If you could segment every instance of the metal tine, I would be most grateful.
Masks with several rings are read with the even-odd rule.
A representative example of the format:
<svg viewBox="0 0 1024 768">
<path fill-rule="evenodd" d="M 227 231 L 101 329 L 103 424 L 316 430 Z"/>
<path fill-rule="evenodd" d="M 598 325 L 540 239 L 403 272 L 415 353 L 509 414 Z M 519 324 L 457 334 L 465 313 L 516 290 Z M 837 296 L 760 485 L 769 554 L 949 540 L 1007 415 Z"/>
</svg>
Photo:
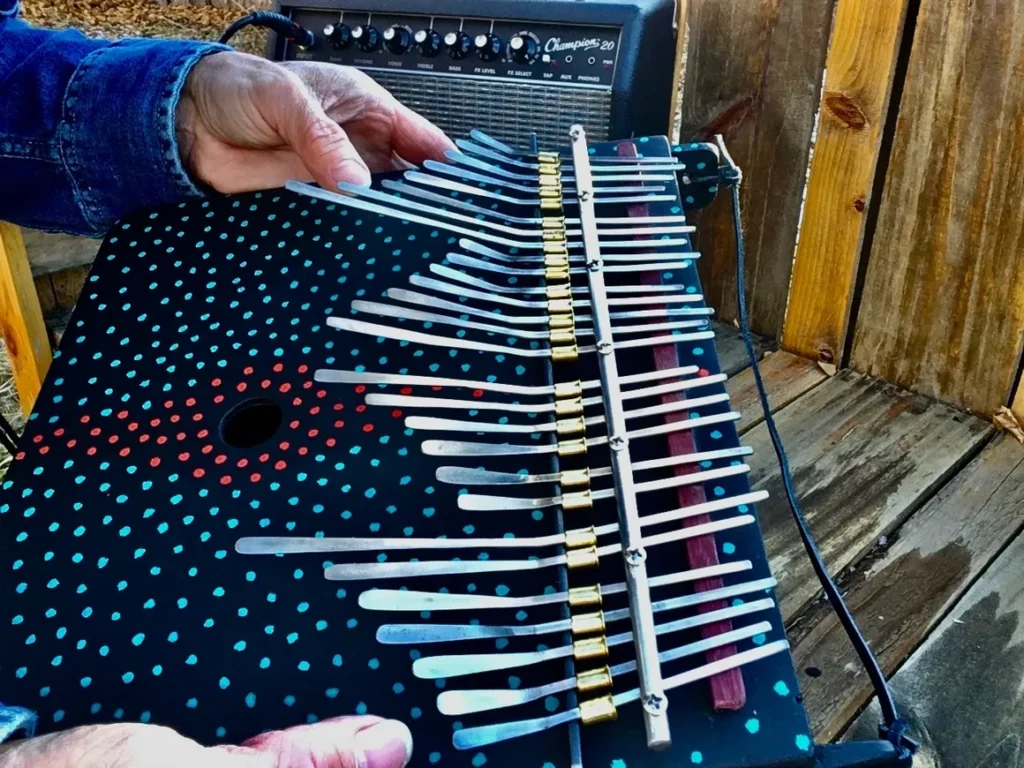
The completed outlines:
<svg viewBox="0 0 1024 768">
<path fill-rule="evenodd" d="M 377 641 L 385 645 L 405 645 L 516 637 L 539 637 L 544 635 L 572 631 L 572 619 L 563 619 L 529 625 L 507 625 L 404 623 L 385 624 L 379 627 L 376 634 Z M 693 593 L 658 601 L 652 603 L 652 612 L 656 613 L 682 609 L 717 601 L 770 590 L 777 586 L 776 580 L 770 577 L 702 592 Z M 630 619 L 630 612 L 628 607 L 602 611 L 605 624 Z"/>
<path fill-rule="evenodd" d="M 540 197 L 523 198 L 511 196 L 425 173 L 411 170 L 404 173 L 404 178 L 411 182 L 462 193 L 477 198 L 481 197 L 498 200 L 506 204 L 528 206 L 535 209 L 540 203 Z M 663 202 L 674 202 L 677 197 L 673 194 L 637 194 L 638 188 L 629 188 L 637 191 L 619 196 L 603 196 L 595 199 L 595 204 L 633 204 Z M 575 197 L 569 196 L 563 199 L 563 206 L 579 205 Z"/>
<path fill-rule="evenodd" d="M 445 153 L 445 157 L 454 165 L 462 165 L 514 181 L 537 181 L 538 173 L 528 174 L 521 174 L 510 171 L 497 165 L 485 162 L 470 155 L 461 152 L 449 150 Z M 643 169 L 639 166 L 624 166 L 616 168 L 610 168 L 611 173 L 600 174 L 593 179 L 600 182 L 609 181 L 640 181 L 671 182 L 676 179 L 671 173 L 667 175 L 658 172 L 660 168 Z M 575 177 L 567 174 L 561 176 L 561 182 L 566 183 L 575 183 Z"/>
<path fill-rule="evenodd" d="M 542 277 L 545 273 L 544 267 L 528 268 L 511 267 L 456 253 L 448 253 L 447 258 L 452 264 L 508 275 Z M 628 273 L 645 272 L 687 268 L 692 264 L 689 260 L 650 263 L 608 264 L 603 268 L 607 272 Z M 569 273 L 573 275 L 581 275 L 586 273 L 586 267 L 569 267 Z"/>
<path fill-rule="evenodd" d="M 547 302 L 519 299 L 486 290 L 478 291 L 462 285 L 456 285 L 420 275 L 412 275 L 409 279 L 410 284 L 422 288 L 427 288 L 461 297 L 476 299 L 492 304 L 500 304 L 525 309 L 547 310 Z M 694 303 L 702 301 L 703 297 L 698 294 L 677 294 L 669 296 L 652 295 L 608 299 L 609 306 L 648 306 L 652 304 L 675 303 Z M 590 299 L 573 299 L 573 308 L 591 308 Z M 457 274 L 467 277 L 459 271 Z"/>
<path fill-rule="evenodd" d="M 486 538 L 344 537 L 257 536 L 240 538 L 236 543 L 236 552 L 247 555 L 318 554 L 418 550 L 507 549 L 536 549 L 565 545 L 566 533 L 558 533 L 541 536 L 512 538 L 500 537 Z M 687 519 L 704 514 L 703 505 L 693 505 L 640 517 L 641 527 L 650 527 Z M 618 522 L 593 527 L 592 533 L 595 538 L 619 533 Z M 716 500 L 719 509 L 732 509 L 740 506 L 745 496 Z M 598 554 L 614 552 L 622 544 L 612 544 L 598 549 Z M 418 566 L 420 561 L 406 563 L 391 563 L 400 566 Z M 746 523 L 734 522 L 725 524 L 726 530 Z M 693 531 L 702 527 L 698 525 L 679 530 Z M 703 523 L 704 526 L 715 526 L 723 521 Z M 460 562 L 456 561 L 442 561 L 442 565 Z M 730 519 L 737 521 L 742 515 Z M 429 566 L 437 562 L 422 563 Z"/>
<path fill-rule="evenodd" d="M 547 340 L 551 336 L 548 330 L 525 330 L 521 328 L 468 321 L 454 316 L 430 312 L 365 300 L 354 300 L 351 305 L 353 310 L 386 317 L 452 325 L 470 329 L 520 338 L 538 340 Z M 707 320 L 680 320 L 660 323 L 627 325 L 613 327 L 616 332 L 624 334 L 703 327 L 707 326 Z M 593 336 L 593 329 L 577 327 L 575 332 L 578 337 Z"/>
<path fill-rule="evenodd" d="M 492 471 L 481 468 L 442 466 L 436 470 L 435 476 L 438 481 L 454 485 L 467 486 L 519 486 L 540 483 L 558 483 L 564 480 L 563 473 L 523 474 Z M 633 469 L 637 471 L 713 461 L 726 458 L 735 458 L 752 455 L 753 450 L 749 445 L 735 448 L 670 456 L 659 459 L 634 462 Z M 613 473 L 610 466 L 585 469 L 588 478 L 610 477 Z"/>
<path fill-rule="evenodd" d="M 405 289 L 392 288 L 386 290 L 385 294 L 388 298 L 414 305 L 456 312 L 466 316 L 473 316 L 502 321 L 514 325 L 549 325 L 549 314 L 511 315 L 442 299 L 431 295 Z M 707 317 L 713 314 L 712 308 L 668 307 L 662 309 L 610 312 L 611 319 L 632 319 L 676 317 L 682 316 L 695 317 Z M 593 323 L 591 314 L 573 314 L 577 327 L 584 323 Z"/>
<path fill-rule="evenodd" d="M 412 668 L 413 674 L 420 679 L 445 679 L 487 672 L 514 669 L 570 657 L 573 653 L 573 644 L 567 644 L 538 651 L 474 654 L 452 654 L 433 656 L 424 656 L 414 661 Z M 654 633 L 659 636 L 691 629 L 722 621 L 726 621 L 773 609 L 776 604 L 772 598 L 764 598 L 755 601 L 658 624 Z M 629 631 L 607 636 L 606 641 L 609 648 L 633 642 L 633 632 Z"/>
<path fill-rule="evenodd" d="M 457 409 L 477 411 L 497 410 L 505 412 L 536 414 L 556 412 L 556 402 L 530 403 L 458 399 L 454 398 L 429 397 L 384 393 L 371 393 L 366 395 L 365 401 L 367 405 L 382 406 L 394 408 L 430 408 Z M 678 392 L 724 382 L 727 378 L 725 374 L 716 374 L 700 378 L 679 380 L 665 384 L 623 392 L 623 400 L 648 397 Z M 601 396 L 582 398 L 581 404 L 584 408 L 603 405 L 603 400 Z"/>
<path fill-rule="evenodd" d="M 575 689 L 577 685 L 577 678 L 571 677 L 557 682 L 525 689 L 487 689 L 443 691 L 437 698 L 437 707 L 441 713 L 450 716 L 458 716 L 520 705 Z M 771 622 L 760 622 L 751 625 L 718 634 L 668 650 L 660 652 L 658 656 L 659 663 L 663 664 L 736 643 L 772 631 Z M 629 661 L 608 667 L 612 678 L 636 671 L 636 661 Z"/>
<path fill-rule="evenodd" d="M 432 576 L 540 570 L 546 568 L 566 565 L 568 557 L 564 554 L 544 558 L 515 560 L 466 560 L 382 562 L 335 564 L 326 569 L 325 578 L 332 581 L 359 581 L 379 579 L 411 578 Z M 651 547 L 746 526 L 755 523 L 753 515 L 746 514 L 674 530 L 644 538 L 642 542 L 645 547 Z M 595 548 L 598 558 L 622 554 L 622 543 L 619 542 Z M 487 541 L 515 542 L 520 540 L 500 538 Z M 409 540 L 402 538 L 391 539 L 398 545 Z M 449 542 L 454 540 L 444 539 L 430 539 L 435 542 Z M 367 540 L 367 549 L 374 540 Z M 379 543 L 376 551 L 385 547 Z"/>
<path fill-rule="evenodd" d="M 430 592 L 404 589 L 372 588 L 361 593 L 358 599 L 359 607 L 373 611 L 406 612 L 465 610 L 506 610 L 536 607 L 546 605 L 562 605 L 570 602 L 571 593 L 567 591 L 520 596 L 504 596 L 443 592 Z M 670 586 L 750 571 L 754 567 L 748 559 L 685 570 L 653 577 L 649 580 L 651 588 Z M 597 585 L 596 589 L 603 600 L 613 595 L 626 594 L 626 583 L 619 582 L 606 585 Z"/>
<path fill-rule="evenodd" d="M 478 131 L 474 131 L 469 135 L 476 140 L 479 144 L 463 139 L 457 139 L 455 143 L 457 147 L 468 153 L 474 154 L 518 167 L 534 170 L 540 168 L 538 163 L 525 162 L 515 158 L 524 156 L 507 147 L 503 149 L 493 146 L 490 142 L 494 140 Z M 602 165 L 606 164 L 610 166 L 607 170 L 614 171 L 617 165 L 665 165 L 657 170 L 685 170 L 685 165 L 671 158 L 616 158 L 590 157 L 592 166 L 591 170 L 600 172 L 606 170 Z M 570 159 L 566 158 L 567 167 L 573 167 Z M 480 144 L 489 145 L 483 148 Z"/>
<path fill-rule="evenodd" d="M 509 456 L 544 455 L 555 453 L 558 449 L 557 444 L 526 444 L 488 443 L 439 439 L 424 440 L 420 447 L 425 455 L 450 457 L 455 456 Z M 738 421 L 741 416 L 737 411 L 669 422 L 656 426 L 633 430 L 627 433 L 627 438 L 636 439 L 688 430 L 699 427 Z M 608 441 L 607 436 L 602 435 L 587 439 L 587 446 L 605 445 Z"/>
<path fill-rule="evenodd" d="M 405 424 L 408 428 L 441 431 L 470 432 L 484 434 L 537 434 L 557 431 L 557 421 L 532 424 L 514 424 L 452 419 L 426 416 L 410 416 L 405 419 Z M 694 409 L 708 405 L 727 402 L 729 398 L 727 392 L 704 397 L 672 401 L 625 412 L 625 419 L 630 420 Z M 582 419 L 587 427 L 604 424 L 606 420 L 604 415 L 596 415 Z"/>
<path fill-rule="evenodd" d="M 506 263 L 514 263 L 543 262 L 543 254 L 522 253 L 507 254 L 463 237 L 459 242 L 460 249 Z M 630 262 L 648 262 L 667 261 L 679 259 L 695 260 L 700 257 L 700 252 L 683 251 L 671 253 L 658 253 L 646 252 L 622 254 L 602 254 L 602 259 L 607 263 Z M 568 257 L 570 263 L 582 264 L 586 263 L 585 257 L 581 254 L 573 254 Z"/>
<path fill-rule="evenodd" d="M 432 273 L 476 287 L 488 292 L 519 294 L 546 295 L 547 288 L 543 286 L 526 287 L 502 285 L 488 282 L 447 266 L 434 263 L 429 266 Z M 685 289 L 685 286 L 679 284 L 669 285 L 637 285 L 607 286 L 607 293 L 635 293 L 664 294 Z M 645 297 L 644 302 L 692 301 L 688 297 L 693 294 L 677 294 L 678 298 L 671 296 Z M 589 295 L 589 286 L 572 286 L 571 291 L 578 295 Z M 617 300 L 609 297 L 608 304 L 612 305 Z"/>
<path fill-rule="evenodd" d="M 544 509 L 560 505 L 566 500 L 566 496 L 560 495 L 555 496 L 527 498 L 466 493 L 459 495 L 457 503 L 459 508 L 466 511 L 510 511 Z M 687 474 L 675 475 L 665 478 L 635 484 L 635 493 L 663 490 L 717 480 L 747 473 L 751 470 L 747 464 L 741 464 Z M 588 498 L 595 501 L 615 498 L 615 488 L 590 490 Z"/>
<path fill-rule="evenodd" d="M 541 188 L 539 184 L 531 185 L 520 184 L 503 178 L 475 172 L 459 166 L 428 159 L 423 162 L 422 167 L 433 172 L 468 181 L 474 181 L 520 192 L 529 193 L 537 192 Z M 635 185 L 619 186 L 595 187 L 595 196 L 599 197 L 606 193 L 654 193 L 663 192 L 666 188 L 664 184 L 649 185 L 640 183 Z M 575 186 L 571 184 L 563 184 L 562 188 L 567 193 L 567 197 L 575 194 Z M 641 175 L 628 179 L 632 181 L 643 182 Z"/>
<path fill-rule="evenodd" d="M 458 208 L 477 215 L 488 216 L 514 224 L 533 225 L 541 225 L 542 217 L 519 217 L 495 209 L 482 207 L 466 201 L 432 192 L 408 183 L 387 179 L 380 181 L 382 187 L 400 195 L 407 195 L 430 201 L 439 205 Z M 670 215 L 635 217 L 598 217 L 596 220 L 599 225 L 610 224 L 636 227 L 659 224 L 684 226 L 686 219 L 681 215 Z M 579 225 L 579 218 L 567 217 L 563 220 L 567 226 Z M 695 227 L 686 224 L 688 233 L 695 231 Z"/>
<path fill-rule="evenodd" d="M 580 720 L 580 708 L 576 708 L 539 718 L 466 728 L 456 731 L 453 736 L 453 745 L 460 750 L 476 749 L 511 739 L 535 733 Z M 669 690 L 712 677 L 726 671 L 740 667 L 789 650 L 789 643 L 784 640 L 778 640 L 720 659 L 663 679 L 663 688 Z M 613 695 L 613 702 L 616 708 L 640 699 L 639 688 Z"/>
<path fill-rule="evenodd" d="M 525 396 L 550 397 L 556 393 L 555 385 L 520 385 L 491 381 L 366 371 L 352 371 L 319 369 L 314 372 L 314 380 L 320 383 L 349 384 L 365 384 L 464 388 Z M 691 365 L 661 370 L 652 370 L 620 377 L 622 384 L 637 384 L 655 381 L 665 381 L 698 373 L 700 367 Z M 582 390 L 598 389 L 602 384 L 598 379 L 580 381 Z"/>
</svg>

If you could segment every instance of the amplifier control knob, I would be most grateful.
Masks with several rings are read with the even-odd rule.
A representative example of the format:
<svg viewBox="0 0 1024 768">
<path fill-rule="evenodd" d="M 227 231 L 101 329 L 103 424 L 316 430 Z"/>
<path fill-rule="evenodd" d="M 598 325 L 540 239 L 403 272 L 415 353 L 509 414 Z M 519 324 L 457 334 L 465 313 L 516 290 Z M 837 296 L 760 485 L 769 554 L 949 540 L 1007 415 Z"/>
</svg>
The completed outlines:
<svg viewBox="0 0 1024 768">
<path fill-rule="evenodd" d="M 347 47 L 350 43 L 352 38 L 352 34 L 350 29 L 347 25 L 339 23 L 326 25 L 323 30 L 324 37 L 327 39 L 332 47 L 337 50 L 341 50 Z"/>
<path fill-rule="evenodd" d="M 444 42 L 448 49 L 449 56 L 454 59 L 461 59 L 465 57 L 470 53 L 472 46 L 472 41 L 467 33 L 460 31 L 458 32 L 450 32 L 444 37 Z"/>
<path fill-rule="evenodd" d="M 532 34 L 522 33 L 513 36 L 510 40 L 508 46 L 510 57 L 515 61 L 521 63 L 532 63 L 537 59 L 540 47 L 537 39 Z"/>
<path fill-rule="evenodd" d="M 442 45 L 442 41 L 439 33 L 432 29 L 422 29 L 416 32 L 414 39 L 418 50 L 421 55 L 428 57 L 436 56 L 440 52 Z"/>
<path fill-rule="evenodd" d="M 502 49 L 502 43 L 499 37 L 493 34 L 479 34 L 474 40 L 474 44 L 478 57 L 484 61 L 492 61 L 498 58 Z"/>
<path fill-rule="evenodd" d="M 378 49 L 380 42 L 380 33 L 375 27 L 368 25 L 364 26 L 357 26 L 352 31 L 352 37 L 356 42 L 359 49 L 365 52 L 372 52 Z"/>
<path fill-rule="evenodd" d="M 411 48 L 412 44 L 412 34 L 409 28 L 395 25 L 384 31 L 383 36 L 385 46 L 390 53 L 397 54 L 403 54 Z"/>
</svg>

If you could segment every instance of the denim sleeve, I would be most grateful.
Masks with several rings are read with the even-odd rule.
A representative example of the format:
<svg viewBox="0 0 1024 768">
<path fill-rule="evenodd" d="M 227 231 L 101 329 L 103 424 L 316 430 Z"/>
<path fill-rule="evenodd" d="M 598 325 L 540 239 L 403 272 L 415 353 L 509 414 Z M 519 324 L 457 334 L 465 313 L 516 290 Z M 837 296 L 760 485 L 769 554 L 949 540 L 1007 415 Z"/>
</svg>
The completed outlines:
<svg viewBox="0 0 1024 768">
<path fill-rule="evenodd" d="M 175 130 L 176 109 L 182 87 L 192 67 L 204 55 L 230 49 L 222 45 L 189 41 L 127 39 L 114 42 L 90 39 L 75 31 L 51 31 L 32 28 L 14 17 L 12 0 L 0 1 L 0 219 L 33 228 L 100 236 L 118 219 L 136 209 L 197 198 L 203 194 L 182 166 Z"/>
<path fill-rule="evenodd" d="M 12 736 L 19 734 L 29 739 L 34 735 L 37 721 L 36 715 L 27 709 L 0 704 L 0 744 Z"/>
</svg>

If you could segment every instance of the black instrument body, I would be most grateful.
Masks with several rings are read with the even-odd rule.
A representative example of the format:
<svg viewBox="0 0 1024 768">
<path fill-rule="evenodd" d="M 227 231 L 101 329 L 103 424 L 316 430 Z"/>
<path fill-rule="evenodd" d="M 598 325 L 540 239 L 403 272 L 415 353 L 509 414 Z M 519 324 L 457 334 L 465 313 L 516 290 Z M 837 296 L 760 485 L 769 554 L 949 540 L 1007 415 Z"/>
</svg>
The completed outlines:
<svg viewBox="0 0 1024 768">
<path fill-rule="evenodd" d="M 273 59 L 323 61 L 359 67 L 387 87 L 399 100 L 429 118 L 454 137 L 477 127 L 514 146 L 526 146 L 534 133 L 545 147 L 562 143 L 570 125 L 579 122 L 595 140 L 665 134 L 669 128 L 677 33 L 674 0 L 362 0 L 356 5 L 331 0 L 304 0 L 280 3 L 277 9 L 317 35 L 315 45 L 304 51 L 280 38 L 272 39 L 268 53 Z M 413 33 L 432 27 L 442 38 L 442 48 L 436 55 L 425 55 L 415 46 L 399 54 L 388 49 L 382 34 L 393 25 Z M 495 34 L 499 54 L 485 61 L 474 50 L 461 59 L 450 58 L 443 39 L 448 32 L 462 30 L 472 39 L 481 34 Z M 323 33 L 325 26 L 344 24 L 348 30 L 370 24 L 380 37 L 373 51 L 364 51 L 353 41 L 337 49 Z M 516 61 L 508 46 L 512 36 L 522 33 L 534 36 L 538 49 L 535 61 Z"/>
</svg>

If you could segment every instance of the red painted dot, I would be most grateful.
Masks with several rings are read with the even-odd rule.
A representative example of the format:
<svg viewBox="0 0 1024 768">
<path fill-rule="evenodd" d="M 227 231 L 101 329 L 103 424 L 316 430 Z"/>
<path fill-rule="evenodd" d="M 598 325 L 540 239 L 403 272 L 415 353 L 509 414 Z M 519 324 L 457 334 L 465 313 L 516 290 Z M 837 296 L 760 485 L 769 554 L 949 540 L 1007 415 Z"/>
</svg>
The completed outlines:
<svg viewBox="0 0 1024 768">
<path fill-rule="evenodd" d="M 271 386 L 271 382 L 268 380 L 264 380 L 261 382 L 261 386 L 264 390 L 265 389 L 269 388 Z"/>
<path fill-rule="evenodd" d="M 302 364 L 297 369 L 300 374 L 305 374 L 308 370 L 308 366 L 304 364 Z"/>
<path fill-rule="evenodd" d="M 357 413 L 361 413 L 365 411 L 367 406 L 365 404 L 361 404 L 356 406 L 356 409 L 355 409 Z"/>
<path fill-rule="evenodd" d="M 169 419 L 171 423 L 177 423 L 180 421 L 180 417 L 178 415 L 174 414 Z"/>
<path fill-rule="evenodd" d="M 402 415 L 402 411 L 399 409 L 394 409 L 391 414 L 393 418 L 400 418 Z"/>
<path fill-rule="evenodd" d="M 410 387 L 406 386 L 401 388 L 400 393 L 404 395 L 410 395 L 413 391 L 414 390 Z"/>
<path fill-rule="evenodd" d="M 325 442 L 327 446 L 333 448 L 336 444 L 336 440 L 333 438 L 328 438 Z"/>
<path fill-rule="evenodd" d="M 128 447 L 124 447 L 119 453 L 119 454 L 123 459 L 123 457 L 127 457 L 130 453 L 130 448 Z"/>
<path fill-rule="evenodd" d="M 201 452 L 205 455 L 207 455 L 213 451 L 213 447 L 210 445 L 205 445 L 201 450 Z"/>
<path fill-rule="evenodd" d="M 303 383 L 303 389 L 311 389 L 313 385 L 313 383 L 309 381 L 307 381 Z"/>
<path fill-rule="evenodd" d="M 64 435 L 65 430 L 62 428 L 55 430 L 54 435 L 56 437 L 60 437 Z"/>
<path fill-rule="evenodd" d="M 162 435 L 156 438 L 158 439 L 156 440 L 157 444 L 162 445 L 166 443 L 167 441 L 167 437 Z"/>
<path fill-rule="evenodd" d="M 294 407 L 298 407 L 302 405 L 302 399 L 298 397 L 297 397 L 293 399 L 292 404 Z"/>
<path fill-rule="evenodd" d="M 283 451 L 287 451 L 290 447 L 290 443 L 286 441 L 282 441 L 279 445 L 279 448 Z"/>
<path fill-rule="evenodd" d="M 284 470 L 287 466 L 286 462 L 282 460 L 278 460 L 274 466 L 275 470 Z"/>
<path fill-rule="evenodd" d="M 196 402 L 195 398 L 194 398 L 189 397 L 186 401 L 186 406 L 191 407 L 195 406 Z"/>
<path fill-rule="evenodd" d="M 316 406 L 312 408 L 309 410 L 310 415 L 315 415 L 319 414 L 320 410 L 320 406 Z"/>
<path fill-rule="evenodd" d="M 247 384 L 244 382 L 240 382 L 236 387 L 238 392 L 244 392 L 247 388 Z"/>
<path fill-rule="evenodd" d="M 187 462 L 190 458 L 190 454 L 187 452 L 183 452 L 178 455 L 178 459 L 183 462 Z"/>
<path fill-rule="evenodd" d="M 218 455 L 215 459 L 215 464 L 220 465 L 226 462 L 227 461 L 227 457 L 225 455 L 221 454 L 222 455 Z"/>
<path fill-rule="evenodd" d="M 154 428 L 159 426 L 161 422 L 160 418 L 155 418 L 150 421 L 150 426 Z"/>
<path fill-rule="evenodd" d="M 343 410 L 345 404 L 341 403 L 335 403 L 333 407 L 333 410 L 338 411 Z"/>
<path fill-rule="evenodd" d="M 258 473 L 254 473 L 250 476 L 250 480 L 252 483 L 256 483 L 260 481 L 261 477 L 262 476 Z"/>
<path fill-rule="evenodd" d="M 221 485 L 226 485 L 224 486 L 231 484 L 232 480 L 230 476 L 226 475 L 221 477 L 220 482 Z"/>
<path fill-rule="evenodd" d="M 322 399 L 327 395 L 326 391 L 321 389 L 317 391 L 316 396 L 318 399 Z"/>
<path fill-rule="evenodd" d="M 283 369 L 283 364 L 279 363 L 278 363 L 273 366 L 273 371 L 276 372 L 281 372 Z"/>
<path fill-rule="evenodd" d="M 158 457 L 153 457 L 149 462 L 151 467 L 155 468 L 159 466 L 162 460 Z"/>
<path fill-rule="evenodd" d="M 25 453 L 23 452 L 19 452 L 15 455 L 15 459 L 19 461 L 25 458 Z"/>
<path fill-rule="evenodd" d="M 343 428 L 345 424 L 346 423 L 342 420 L 336 420 L 334 423 L 334 427 L 337 428 Z"/>
<path fill-rule="evenodd" d="M 90 419 L 89 415 L 83 415 L 80 420 L 80 423 L 85 424 L 89 423 Z"/>
<path fill-rule="evenodd" d="M 290 391 L 291 387 L 290 383 L 285 382 L 279 386 L 279 391 L 282 393 L 286 393 Z"/>
<path fill-rule="evenodd" d="M 77 440 L 73 439 L 72 439 L 68 441 L 66 445 L 70 449 L 74 448 L 77 444 Z"/>
<path fill-rule="evenodd" d="M 98 436 L 101 432 L 101 429 L 97 427 L 90 430 L 90 435 L 96 437 L 94 436 Z M 37 440 L 36 438 L 35 442 L 39 442 L 38 438 Z"/>
<path fill-rule="evenodd" d="M 473 391 L 472 396 L 476 398 L 481 398 L 484 394 L 483 390 L 478 389 Z"/>
<path fill-rule="evenodd" d="M 197 413 L 193 415 L 192 419 L 195 423 L 196 422 L 202 421 L 204 417 L 201 413 Z"/>
<path fill-rule="evenodd" d="M 185 433 L 183 432 L 178 432 L 175 437 L 179 441 L 184 441 L 187 437 Z"/>
<path fill-rule="evenodd" d="M 319 434 L 319 430 L 317 429 L 312 429 L 308 431 L 308 437 L 313 438 L 314 438 Z"/>
<path fill-rule="evenodd" d="M 165 401 L 164 405 L 165 409 L 171 409 L 173 406 L 173 401 L 167 400 L 169 401 Z"/>
<path fill-rule="evenodd" d="M 361 394 L 366 391 L 366 386 L 364 385 L 358 385 L 355 387 L 355 391 L 357 394 Z"/>
<path fill-rule="evenodd" d="M 127 417 L 128 413 L 127 411 L 122 411 L 117 414 L 117 418 L 120 420 L 124 420 Z"/>
<path fill-rule="evenodd" d="M 211 383 L 212 383 L 212 386 L 216 387 L 220 386 L 222 382 L 220 378 L 214 378 Z"/>
<path fill-rule="evenodd" d="M 197 434 L 197 437 L 201 439 L 205 439 L 208 435 L 209 431 L 205 429 L 202 429 L 204 430 L 200 430 Z"/>
<path fill-rule="evenodd" d="M 135 422 L 131 422 L 127 427 L 130 432 L 134 432 L 138 430 L 139 425 Z"/>
<path fill-rule="evenodd" d="M 270 457 L 269 454 L 264 453 L 259 456 L 259 462 L 264 463 L 268 461 Z"/>
<path fill-rule="evenodd" d="M 254 369 L 250 366 L 246 366 L 243 370 L 244 375 L 251 375 L 254 371 Z"/>
<path fill-rule="evenodd" d="M 201 468 L 197 468 L 193 471 L 193 475 L 196 479 L 201 478 L 205 475 L 205 470 Z"/>
<path fill-rule="evenodd" d="M 698 376 L 701 377 L 706 377 L 709 375 L 709 371 L 707 369 L 701 368 L 698 372 Z"/>
<path fill-rule="evenodd" d="M 46 455 L 49 451 L 50 450 L 48 446 L 44 446 L 39 449 L 40 456 L 41 455 Z"/>
<path fill-rule="evenodd" d="M 439 386 L 434 386 L 430 388 L 432 389 L 432 391 L 438 392 L 442 391 L 443 388 Z"/>
<path fill-rule="evenodd" d="M 375 429 L 374 428 L 373 424 L 368 423 L 363 425 L 362 430 L 363 432 L 367 433 L 371 432 Z"/>
<path fill-rule="evenodd" d="M 218 404 L 224 401 L 224 396 L 221 395 L 217 395 L 214 399 L 214 403 Z"/>
<path fill-rule="evenodd" d="M 90 447 L 87 451 L 87 455 L 92 456 L 96 454 L 98 450 L 94 447 Z"/>
<path fill-rule="evenodd" d="M 139 439 L 140 444 L 141 443 L 145 443 L 149 441 L 150 437 L 148 434 L 142 434 Z"/>
<path fill-rule="evenodd" d="M 117 443 L 119 439 L 117 435 L 113 435 L 109 437 L 108 442 L 111 444 L 115 444 Z"/>
<path fill-rule="evenodd" d="M 289 427 L 294 430 L 298 428 L 300 424 L 301 423 L 297 420 L 293 420 L 289 423 Z"/>
<path fill-rule="evenodd" d="M 304 456 L 308 453 L 308 449 L 304 446 L 298 449 L 298 451 L 299 455 Z"/>
<path fill-rule="evenodd" d="M 239 468 L 245 468 L 248 464 L 248 460 L 244 458 L 238 461 L 236 465 Z"/>
</svg>

